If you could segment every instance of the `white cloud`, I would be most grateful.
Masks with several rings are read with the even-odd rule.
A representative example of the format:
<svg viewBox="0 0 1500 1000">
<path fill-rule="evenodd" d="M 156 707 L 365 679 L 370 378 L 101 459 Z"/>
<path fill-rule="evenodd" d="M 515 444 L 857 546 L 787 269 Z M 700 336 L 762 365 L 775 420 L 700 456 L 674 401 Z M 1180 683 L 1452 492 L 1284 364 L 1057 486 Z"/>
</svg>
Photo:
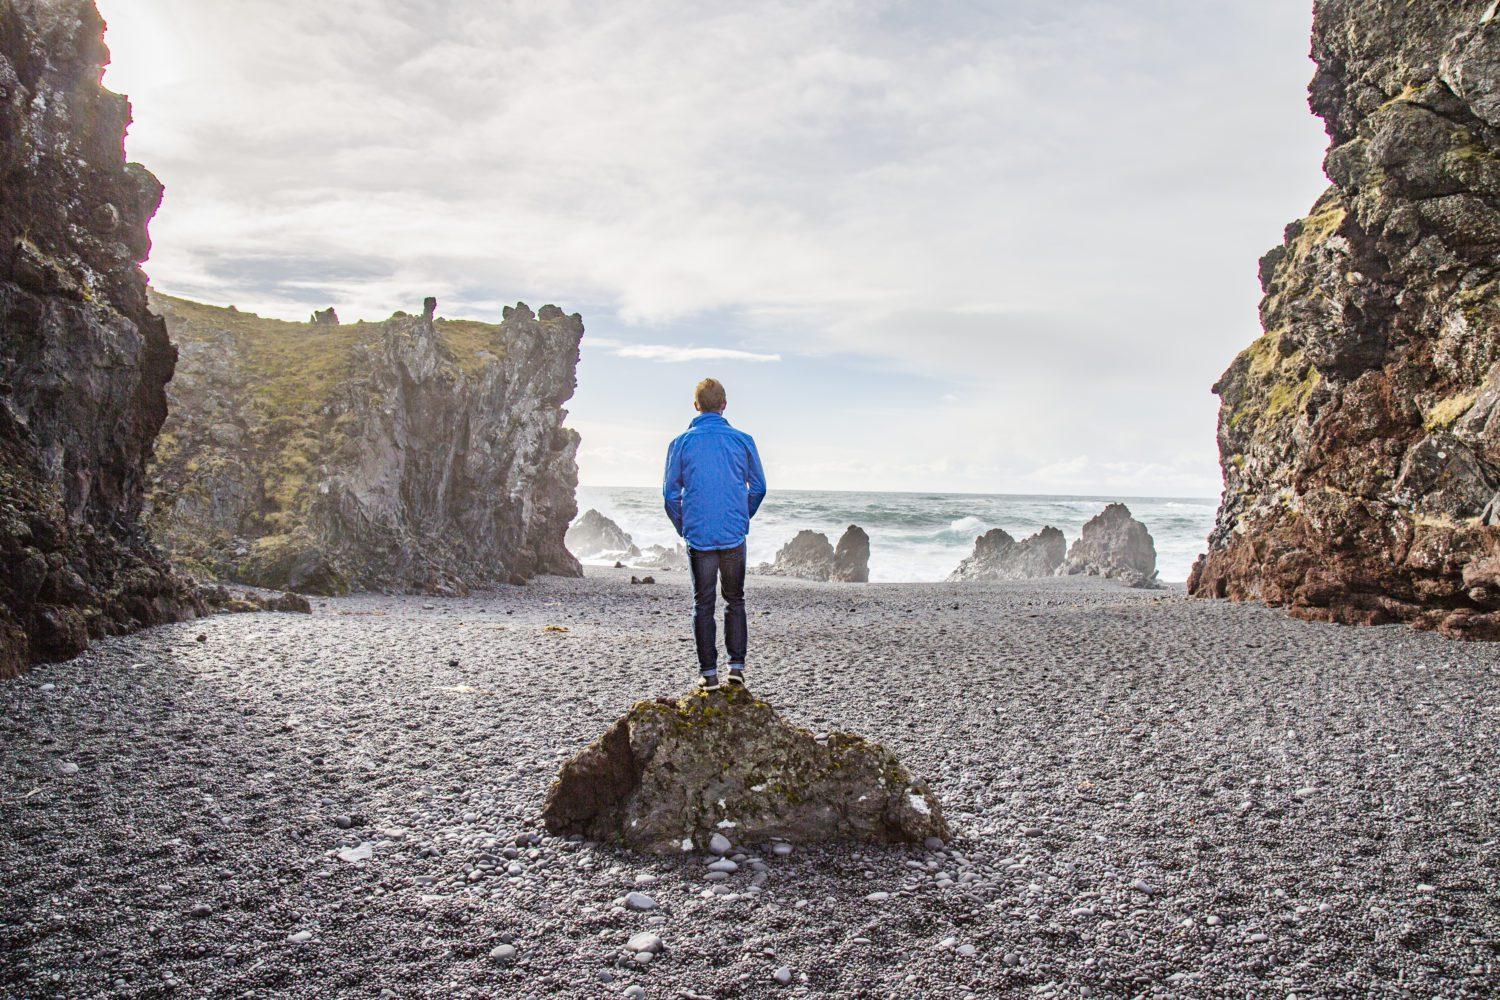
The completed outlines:
<svg viewBox="0 0 1500 1000">
<path fill-rule="evenodd" d="M 1104 455 L 1137 469 L 1176 468 L 1161 456 L 1189 454 L 1198 468 L 1213 468 L 1213 402 L 1206 388 L 1255 331 L 1255 259 L 1319 190 L 1320 128 L 1305 111 L 1306 0 L 1162 0 L 1148 4 L 1009 0 L 977 5 L 829 0 L 748 4 L 659 0 L 451 0 L 442 4 L 384 0 L 236 0 L 101 0 L 118 62 L 107 78 L 137 103 L 129 146 L 167 185 L 148 271 L 164 289 L 290 318 L 333 303 L 344 317 L 378 317 L 436 294 L 446 315 L 496 316 L 503 301 L 556 302 L 615 333 L 686 323 L 698 330 L 686 347 L 650 332 L 604 350 L 622 359 L 839 363 L 850 386 L 890 372 L 945 381 L 966 405 L 954 461 L 984 452 L 973 474 L 1022 478 L 1061 455 Z M 937 426 L 929 413 L 892 410 L 837 442 L 869 469 L 926 472 Z M 613 422 L 581 392 L 573 408 L 610 443 Z M 815 439 L 787 433 L 798 466 L 817 470 Z M 898 471 L 870 471 L 864 485 L 910 479 Z M 1096 461 L 1084 475 L 1131 479 Z"/>
<path fill-rule="evenodd" d="M 781 355 L 722 348 L 679 347 L 669 345 L 637 344 L 615 348 L 612 352 L 615 356 L 670 363 L 722 360 L 726 361 L 771 362 L 781 362 Z"/>
</svg>

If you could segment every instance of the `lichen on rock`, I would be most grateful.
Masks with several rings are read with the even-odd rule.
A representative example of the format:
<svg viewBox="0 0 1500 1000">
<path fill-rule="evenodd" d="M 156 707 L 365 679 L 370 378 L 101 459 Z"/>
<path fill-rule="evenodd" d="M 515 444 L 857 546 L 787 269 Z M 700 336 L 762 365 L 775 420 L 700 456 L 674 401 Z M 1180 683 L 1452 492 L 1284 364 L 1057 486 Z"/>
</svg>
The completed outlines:
<svg viewBox="0 0 1500 1000">
<path fill-rule="evenodd" d="M 924 782 L 910 775 L 897 759 L 879 745 L 854 735 L 834 731 L 824 739 L 784 721 L 768 703 L 741 689 L 641 702 L 563 766 L 547 795 L 541 820 L 552 834 L 581 836 L 651 852 L 679 852 L 685 842 L 702 849 L 717 832 L 738 843 L 758 843 L 774 837 L 799 842 L 851 841 L 901 843 L 949 836 L 940 803 Z"/>
<path fill-rule="evenodd" d="M 152 302 L 181 346 L 178 374 L 169 390 L 172 408 L 153 469 L 151 524 L 157 536 L 183 564 L 212 579 L 317 594 L 370 591 L 454 594 L 497 583 L 518 583 L 538 573 L 579 575 L 580 567 L 563 543 L 575 510 L 577 434 L 564 426 L 564 402 L 573 394 L 582 321 L 550 305 L 535 314 L 523 304 L 507 309 L 501 324 L 437 318 L 431 301 L 419 317 L 400 313 L 380 323 L 284 322 L 153 293 Z"/>
<path fill-rule="evenodd" d="M 1235 360 L 1214 388 L 1221 398 L 1218 438 L 1226 489 L 1208 551 L 1195 566 L 1188 587 L 1194 595 L 1265 600 L 1306 618 L 1353 623 L 1407 622 L 1465 638 L 1500 638 L 1500 594 L 1490 569 L 1500 555 L 1500 531 L 1487 517 L 1500 495 L 1500 320 L 1500 107 L 1495 98 L 1500 25 L 1494 6 L 1446 0 L 1409 4 L 1352 0 L 1320 0 L 1315 6 L 1311 105 L 1324 119 L 1331 141 L 1324 165 L 1332 184 L 1307 218 L 1288 227 L 1284 242 L 1261 259 L 1263 336 Z"/>
</svg>

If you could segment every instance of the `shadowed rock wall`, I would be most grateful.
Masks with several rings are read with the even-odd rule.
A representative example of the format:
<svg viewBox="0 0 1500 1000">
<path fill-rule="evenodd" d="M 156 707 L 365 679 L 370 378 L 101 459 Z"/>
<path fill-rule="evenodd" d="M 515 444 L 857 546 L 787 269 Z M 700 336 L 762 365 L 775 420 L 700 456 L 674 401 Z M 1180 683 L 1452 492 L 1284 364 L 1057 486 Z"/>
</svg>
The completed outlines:
<svg viewBox="0 0 1500 1000">
<path fill-rule="evenodd" d="M 1222 399 L 1218 435 L 1226 489 L 1208 552 L 1195 567 L 1188 585 L 1193 595 L 1265 600 L 1308 618 L 1357 623 L 1403 621 L 1462 637 L 1500 639 L 1500 294 L 1500 21 L 1495 4 L 1444 0 L 1321 0 L 1315 6 L 1311 108 L 1324 119 L 1331 141 L 1324 165 L 1332 184 L 1307 217 L 1287 227 L 1285 242 L 1261 259 L 1263 336 L 1242 353 L 1214 387 Z"/>
<path fill-rule="evenodd" d="M 144 167 L 126 162 L 122 143 L 130 117 L 129 102 L 99 85 L 108 57 L 101 18 L 87 0 L 5 0 L 0 3 L 0 675 L 17 672 L 30 662 L 73 656 L 95 637 L 194 615 L 199 606 L 190 589 L 146 542 L 140 523 L 147 458 L 167 410 L 163 386 L 172 377 L 175 354 L 163 324 L 147 308 L 145 278 L 138 266 L 150 250 L 147 226 L 161 199 L 162 187 Z"/>
</svg>

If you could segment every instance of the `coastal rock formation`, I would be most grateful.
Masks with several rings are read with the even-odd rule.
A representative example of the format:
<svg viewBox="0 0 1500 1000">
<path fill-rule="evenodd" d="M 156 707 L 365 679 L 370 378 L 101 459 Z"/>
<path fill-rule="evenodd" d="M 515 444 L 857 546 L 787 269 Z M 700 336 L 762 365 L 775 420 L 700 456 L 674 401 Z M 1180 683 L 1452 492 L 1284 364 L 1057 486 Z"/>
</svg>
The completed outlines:
<svg viewBox="0 0 1500 1000">
<path fill-rule="evenodd" d="M 867 534 L 857 526 L 851 524 L 840 539 L 837 550 L 825 534 L 804 528 L 778 550 L 772 563 L 762 563 L 755 571 L 762 574 L 818 581 L 868 582 L 869 539 Z"/>
<path fill-rule="evenodd" d="M 686 547 L 680 543 L 670 547 L 654 544 L 648 545 L 631 564 L 637 568 L 663 570 L 685 570 L 690 566 Z"/>
<path fill-rule="evenodd" d="M 1014 580 L 1053 576 L 1062 565 L 1066 552 L 1066 540 L 1061 530 L 1048 526 L 1019 543 L 1003 529 L 993 528 L 977 538 L 973 553 L 962 561 L 948 578 L 953 581 L 973 580 L 977 581 Z"/>
<path fill-rule="evenodd" d="M 1094 575 L 1118 579 L 1130 586 L 1147 587 L 1155 585 L 1157 574 L 1154 542 L 1145 525 L 1134 518 L 1124 503 L 1112 503 L 1083 526 L 1079 539 L 1072 545 L 1062 566 L 1057 571 L 1059 575 Z"/>
<path fill-rule="evenodd" d="M 757 571 L 764 574 L 822 581 L 826 581 L 832 568 L 836 551 L 825 534 L 808 529 L 802 529 L 776 552 L 773 563 L 762 563 Z"/>
<path fill-rule="evenodd" d="M 849 525 L 835 547 L 834 562 L 829 578 L 836 581 L 864 583 L 869 581 L 869 566 L 870 542 L 868 534 L 857 525 Z"/>
<path fill-rule="evenodd" d="M 161 200 L 162 186 L 142 165 L 126 162 L 122 143 L 131 114 L 128 100 L 99 86 L 107 56 L 102 20 L 88 0 L 9 0 L 0 6 L 0 404 L 0 676 L 16 673 L 32 662 L 73 657 L 93 638 L 195 615 L 201 608 L 189 584 L 174 575 L 147 542 L 140 525 L 147 458 L 167 410 L 163 386 L 172 376 L 175 354 L 163 325 L 146 307 L 146 281 L 138 266 L 150 249 L 147 225 Z"/>
<path fill-rule="evenodd" d="M 948 832 L 937 797 L 883 748 L 858 736 L 833 731 L 823 740 L 782 720 L 769 704 L 740 689 L 707 694 L 699 692 L 679 700 L 640 701 L 597 740 L 566 763 L 547 794 L 541 819 L 549 832 L 617 843 L 642 851 L 667 852 L 709 848 L 716 834 L 738 843 L 758 843 L 774 837 L 796 842 L 848 841 L 920 843 L 929 837 L 947 838 Z"/>
<path fill-rule="evenodd" d="M 1314 7 L 1312 109 L 1324 119 L 1331 143 L 1323 165 L 1332 183 L 1308 217 L 1287 227 L 1285 241 L 1260 263 L 1262 337 L 1238 356 L 1214 388 L 1221 398 L 1218 439 L 1226 487 L 1208 552 L 1195 566 L 1188 586 L 1193 595 L 1265 600 L 1306 618 L 1353 623 L 1405 622 L 1462 637 L 1500 639 L 1500 528 L 1495 525 L 1500 476 L 1500 18 L 1495 4 L 1442 0 L 1411 4 L 1366 0 L 1321 0 Z"/>
<path fill-rule="evenodd" d="M 562 426 L 573 387 L 582 323 L 553 306 L 506 308 L 500 325 L 435 318 L 435 301 L 425 302 L 423 316 L 398 315 L 380 323 L 286 323 L 152 293 L 152 301 L 182 349 L 178 373 L 170 389 L 172 407 L 152 468 L 151 525 L 176 559 L 210 579 L 318 594 L 369 591 L 461 594 L 476 586 L 521 582 L 538 572 L 577 576 L 582 571 L 563 541 L 575 507 L 577 433 Z"/>
<path fill-rule="evenodd" d="M 623 531 L 618 524 L 595 509 L 590 509 L 569 527 L 565 535 L 566 548 L 575 556 L 582 558 L 604 555 L 622 554 L 633 559 L 641 554 L 629 534 Z"/>
</svg>

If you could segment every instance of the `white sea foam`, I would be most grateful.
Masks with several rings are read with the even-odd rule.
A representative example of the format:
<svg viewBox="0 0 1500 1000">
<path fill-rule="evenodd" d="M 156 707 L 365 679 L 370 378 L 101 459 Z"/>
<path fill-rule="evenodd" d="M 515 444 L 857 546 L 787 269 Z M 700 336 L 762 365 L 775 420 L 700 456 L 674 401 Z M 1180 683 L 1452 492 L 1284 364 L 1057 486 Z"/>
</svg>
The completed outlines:
<svg viewBox="0 0 1500 1000">
<path fill-rule="evenodd" d="M 858 524 L 871 535 L 871 579 L 881 583 L 943 580 L 971 550 L 976 536 L 998 525 L 1019 539 L 1050 525 L 1063 531 L 1071 544 L 1083 524 L 1117 497 L 966 495 L 794 491 L 772 491 L 755 519 L 748 544 L 751 565 L 772 560 L 777 549 L 804 527 L 822 532 L 835 542 L 849 524 Z M 1162 580 L 1184 581 L 1196 556 L 1205 549 L 1217 501 L 1182 498 L 1123 498 L 1135 516 L 1148 525 L 1156 544 Z M 579 511 L 596 508 L 617 522 L 641 549 L 653 544 L 674 545 L 679 541 L 663 510 L 659 490 L 648 488 L 582 488 L 578 492 Z M 590 560 L 608 565 L 614 560 Z"/>
</svg>

